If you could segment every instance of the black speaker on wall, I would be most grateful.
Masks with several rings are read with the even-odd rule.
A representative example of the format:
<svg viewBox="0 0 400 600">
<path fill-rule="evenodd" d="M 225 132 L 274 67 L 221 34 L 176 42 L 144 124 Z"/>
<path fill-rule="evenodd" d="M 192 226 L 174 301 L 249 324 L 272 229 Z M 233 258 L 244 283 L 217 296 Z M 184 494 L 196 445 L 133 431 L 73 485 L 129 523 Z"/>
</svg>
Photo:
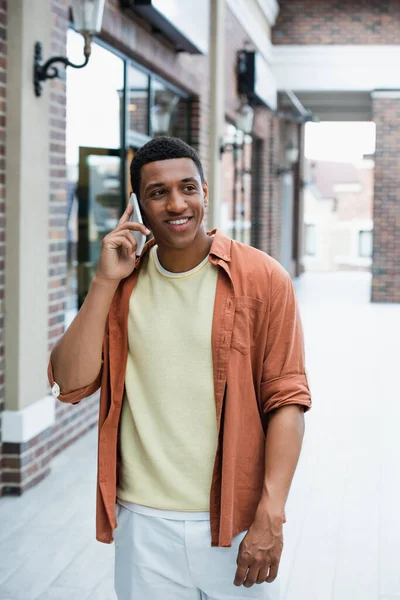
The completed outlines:
<svg viewBox="0 0 400 600">
<path fill-rule="evenodd" d="M 237 57 L 237 81 L 238 93 L 241 95 L 245 95 L 250 99 L 255 97 L 255 79 L 256 75 L 255 70 L 255 51 L 239 50 Z"/>
</svg>

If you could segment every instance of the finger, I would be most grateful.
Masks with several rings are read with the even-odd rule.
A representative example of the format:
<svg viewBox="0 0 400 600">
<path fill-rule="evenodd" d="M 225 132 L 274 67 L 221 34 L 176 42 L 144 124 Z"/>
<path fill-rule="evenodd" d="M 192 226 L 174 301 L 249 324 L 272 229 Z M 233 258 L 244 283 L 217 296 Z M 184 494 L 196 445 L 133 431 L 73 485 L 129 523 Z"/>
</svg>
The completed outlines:
<svg viewBox="0 0 400 600">
<path fill-rule="evenodd" d="M 132 234 L 130 230 L 121 230 L 120 233 L 121 234 L 126 238 L 131 246 L 132 250 L 131 254 L 136 254 L 137 246 L 137 242 L 135 238 Z"/>
<path fill-rule="evenodd" d="M 128 221 L 117 226 L 116 231 L 131 230 L 140 231 L 145 235 L 147 236 L 151 233 L 149 229 L 144 225 L 136 222 Z"/>
<path fill-rule="evenodd" d="M 124 230 L 120 230 L 120 233 L 127 237 L 128 240 L 132 243 L 135 254 L 138 246 L 138 244 L 133 234 L 133 230 L 123 229 Z"/>
<path fill-rule="evenodd" d="M 126 249 L 129 256 L 135 254 L 137 246 L 135 242 L 133 244 L 127 237 L 123 235 L 117 236 L 116 235 L 111 238 L 107 242 L 112 249 L 117 249 L 122 247 Z"/>
<path fill-rule="evenodd" d="M 118 226 L 123 223 L 127 222 L 130 218 L 133 213 L 133 206 L 130 202 L 118 222 Z"/>
<path fill-rule="evenodd" d="M 129 229 L 125 228 L 121 229 L 117 229 L 109 233 L 105 238 L 107 241 L 115 239 L 122 236 L 135 245 L 136 245 L 136 240 Z"/>
<path fill-rule="evenodd" d="M 264 567 L 260 568 L 256 582 L 256 584 L 266 583 L 265 582 L 268 576 L 269 570 L 270 567 L 268 566 L 266 567 Z"/>
<path fill-rule="evenodd" d="M 246 566 L 238 566 L 235 576 L 234 583 L 235 586 L 239 586 L 243 585 L 244 581 L 245 581 L 248 569 L 248 568 L 247 564 Z"/>
<path fill-rule="evenodd" d="M 276 578 L 278 574 L 279 566 L 279 561 L 272 562 L 268 576 L 266 579 L 266 580 L 268 583 L 272 583 Z"/>
<path fill-rule="evenodd" d="M 109 243 L 114 241 L 115 240 L 123 238 L 125 239 L 135 247 L 136 247 L 136 240 L 135 238 L 128 229 L 123 229 L 121 230 L 116 230 L 107 235 L 104 239 L 106 243 Z"/>
<path fill-rule="evenodd" d="M 247 576 L 243 584 L 245 588 L 249 588 L 254 585 L 258 578 L 260 566 L 259 564 L 253 564 L 250 568 L 247 574 Z"/>
</svg>

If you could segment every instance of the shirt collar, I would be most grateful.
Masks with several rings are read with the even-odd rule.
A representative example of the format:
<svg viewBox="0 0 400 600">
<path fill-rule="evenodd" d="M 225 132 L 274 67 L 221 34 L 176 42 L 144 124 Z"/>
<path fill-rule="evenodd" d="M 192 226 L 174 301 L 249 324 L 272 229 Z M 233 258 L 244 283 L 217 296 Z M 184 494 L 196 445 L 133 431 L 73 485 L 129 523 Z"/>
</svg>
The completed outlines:
<svg viewBox="0 0 400 600">
<path fill-rule="evenodd" d="M 221 233 L 218 229 L 215 229 L 208 233 L 208 235 L 213 236 L 213 240 L 210 251 L 210 254 L 227 262 L 231 262 L 231 246 L 232 240 L 226 236 Z"/>
<path fill-rule="evenodd" d="M 213 237 L 213 239 L 210 251 L 210 254 L 226 262 L 231 262 L 231 246 L 232 240 L 226 236 L 221 233 L 219 229 L 214 229 L 206 234 Z M 145 244 L 142 254 L 136 261 L 136 267 L 140 264 L 141 260 L 156 243 L 155 239 L 153 238 Z"/>
</svg>

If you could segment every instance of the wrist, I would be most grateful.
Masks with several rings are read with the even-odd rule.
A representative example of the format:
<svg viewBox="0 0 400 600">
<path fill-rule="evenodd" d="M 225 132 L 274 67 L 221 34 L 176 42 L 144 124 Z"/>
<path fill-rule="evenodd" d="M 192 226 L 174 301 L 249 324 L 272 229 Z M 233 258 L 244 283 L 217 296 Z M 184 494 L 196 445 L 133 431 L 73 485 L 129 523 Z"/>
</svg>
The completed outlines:
<svg viewBox="0 0 400 600">
<path fill-rule="evenodd" d="M 110 279 L 100 276 L 97 273 L 92 279 L 92 285 L 103 289 L 112 293 L 114 293 L 118 287 L 120 282 L 119 280 Z"/>
<path fill-rule="evenodd" d="M 261 497 L 257 509 L 257 513 L 261 515 L 267 513 L 271 521 L 278 523 L 283 523 L 285 520 L 285 503 L 280 500 L 276 498 L 272 498 L 268 493 L 264 492 Z"/>
</svg>

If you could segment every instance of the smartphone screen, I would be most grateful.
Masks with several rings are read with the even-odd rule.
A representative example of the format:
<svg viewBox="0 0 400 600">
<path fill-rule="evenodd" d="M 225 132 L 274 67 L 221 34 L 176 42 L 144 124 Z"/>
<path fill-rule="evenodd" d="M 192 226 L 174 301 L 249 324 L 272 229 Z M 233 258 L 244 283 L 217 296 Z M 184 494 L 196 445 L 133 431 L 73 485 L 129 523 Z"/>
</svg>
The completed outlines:
<svg viewBox="0 0 400 600">
<path fill-rule="evenodd" d="M 136 196 L 133 192 L 130 198 L 130 202 L 133 206 L 133 213 L 129 221 L 138 223 L 143 224 L 143 220 L 140 209 L 138 201 Z M 137 243 L 136 255 L 140 256 L 143 250 L 146 240 L 146 236 L 142 232 L 138 231 L 132 231 L 132 235 L 133 234 Z"/>
</svg>

